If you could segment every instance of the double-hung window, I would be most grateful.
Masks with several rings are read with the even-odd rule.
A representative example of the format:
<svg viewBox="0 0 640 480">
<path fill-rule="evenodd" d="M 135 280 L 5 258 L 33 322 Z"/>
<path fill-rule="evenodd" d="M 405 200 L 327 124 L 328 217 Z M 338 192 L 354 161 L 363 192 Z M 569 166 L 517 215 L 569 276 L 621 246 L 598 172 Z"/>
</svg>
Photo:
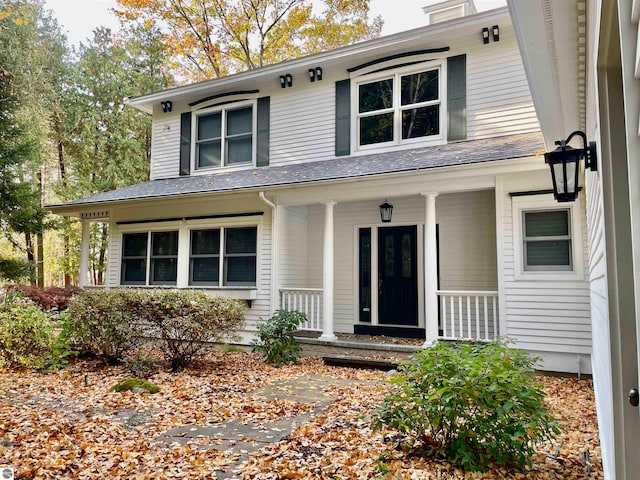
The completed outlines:
<svg viewBox="0 0 640 480">
<path fill-rule="evenodd" d="M 121 275 L 121 284 L 126 285 L 175 285 L 177 280 L 178 244 L 178 231 L 164 231 L 162 232 L 147 232 L 127 233 L 123 234 L 123 241 Z"/>
<path fill-rule="evenodd" d="M 441 68 L 433 68 L 379 76 L 374 81 L 364 81 L 357 85 L 356 102 L 356 115 L 357 147 L 393 145 L 441 138 L 443 118 L 442 105 Z"/>
<path fill-rule="evenodd" d="M 197 230 L 190 230 L 190 274 L 189 285 L 232 286 L 254 286 L 256 282 L 257 252 L 257 227 L 222 227 L 213 229 Z"/>
<path fill-rule="evenodd" d="M 254 163 L 254 103 L 240 105 L 236 104 L 204 110 L 195 114 L 195 126 L 194 132 L 195 138 L 193 144 L 194 166 L 196 170 L 202 169 L 250 164 Z"/>
<path fill-rule="evenodd" d="M 572 241 L 569 209 L 558 209 L 556 210 L 530 211 L 522 211 L 523 237 L 523 265 L 525 271 L 573 271 L 572 252 Z"/>
</svg>

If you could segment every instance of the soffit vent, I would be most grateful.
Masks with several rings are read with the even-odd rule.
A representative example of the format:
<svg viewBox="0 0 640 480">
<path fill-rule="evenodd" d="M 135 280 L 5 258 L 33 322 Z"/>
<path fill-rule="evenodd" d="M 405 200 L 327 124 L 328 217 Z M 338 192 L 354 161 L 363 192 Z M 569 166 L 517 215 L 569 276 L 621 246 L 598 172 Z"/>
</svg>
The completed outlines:
<svg viewBox="0 0 640 480">
<path fill-rule="evenodd" d="M 559 104 L 557 110 L 562 118 L 560 118 L 560 124 L 564 126 L 564 110 L 562 104 L 562 97 L 560 89 L 560 78 L 558 66 L 558 57 L 554 30 L 553 25 L 553 12 L 551 2 L 551 0 L 544 0 L 542 5 L 547 43 L 547 49 L 550 60 L 550 66 L 553 85 L 556 100 Z"/>
</svg>

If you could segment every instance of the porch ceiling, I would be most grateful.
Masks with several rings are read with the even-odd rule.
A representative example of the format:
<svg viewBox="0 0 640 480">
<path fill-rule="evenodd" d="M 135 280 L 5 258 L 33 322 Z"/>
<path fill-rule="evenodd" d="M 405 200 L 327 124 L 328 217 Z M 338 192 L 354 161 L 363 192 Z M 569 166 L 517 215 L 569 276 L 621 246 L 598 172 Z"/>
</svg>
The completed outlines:
<svg viewBox="0 0 640 480">
<path fill-rule="evenodd" d="M 330 160 L 259 168 L 212 175 L 199 175 L 151 181 L 119 189 L 63 204 L 51 205 L 45 207 L 55 213 L 72 215 L 87 208 L 104 207 L 116 203 L 208 193 L 217 193 L 237 191 L 246 191 L 365 177 L 374 178 L 381 175 L 484 163 L 535 156 L 544 149 L 540 133 L 532 133 L 453 143 L 444 145 L 385 153 L 338 158 Z"/>
</svg>

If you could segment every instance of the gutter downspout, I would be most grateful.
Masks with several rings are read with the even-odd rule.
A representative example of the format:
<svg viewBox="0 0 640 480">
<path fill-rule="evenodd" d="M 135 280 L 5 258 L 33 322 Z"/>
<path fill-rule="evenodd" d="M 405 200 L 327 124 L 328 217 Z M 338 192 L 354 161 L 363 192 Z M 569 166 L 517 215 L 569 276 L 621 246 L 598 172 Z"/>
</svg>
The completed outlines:
<svg viewBox="0 0 640 480">
<path fill-rule="evenodd" d="M 271 278 L 270 301 L 270 311 L 271 313 L 275 312 L 278 300 L 278 286 L 279 282 L 278 267 L 278 214 L 277 216 L 278 209 L 277 205 L 268 199 L 266 197 L 263 191 L 259 191 L 259 199 L 262 201 L 272 209 L 272 220 L 271 243 Z"/>
</svg>

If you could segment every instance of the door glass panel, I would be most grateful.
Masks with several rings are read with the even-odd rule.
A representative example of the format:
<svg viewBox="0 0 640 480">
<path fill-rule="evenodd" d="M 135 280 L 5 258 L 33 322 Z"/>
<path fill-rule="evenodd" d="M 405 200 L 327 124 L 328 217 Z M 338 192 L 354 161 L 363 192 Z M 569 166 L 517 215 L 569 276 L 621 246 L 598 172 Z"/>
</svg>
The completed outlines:
<svg viewBox="0 0 640 480">
<path fill-rule="evenodd" d="M 359 231 L 359 283 L 360 299 L 359 318 L 361 322 L 371 322 L 371 228 L 361 228 Z"/>
<path fill-rule="evenodd" d="M 394 237 L 391 235 L 387 235 L 385 238 L 385 277 L 394 277 L 395 262 L 395 258 Z"/>
<path fill-rule="evenodd" d="M 412 253 L 411 236 L 408 234 L 404 234 L 402 237 L 402 276 L 405 278 L 410 278 L 412 275 Z"/>
</svg>

